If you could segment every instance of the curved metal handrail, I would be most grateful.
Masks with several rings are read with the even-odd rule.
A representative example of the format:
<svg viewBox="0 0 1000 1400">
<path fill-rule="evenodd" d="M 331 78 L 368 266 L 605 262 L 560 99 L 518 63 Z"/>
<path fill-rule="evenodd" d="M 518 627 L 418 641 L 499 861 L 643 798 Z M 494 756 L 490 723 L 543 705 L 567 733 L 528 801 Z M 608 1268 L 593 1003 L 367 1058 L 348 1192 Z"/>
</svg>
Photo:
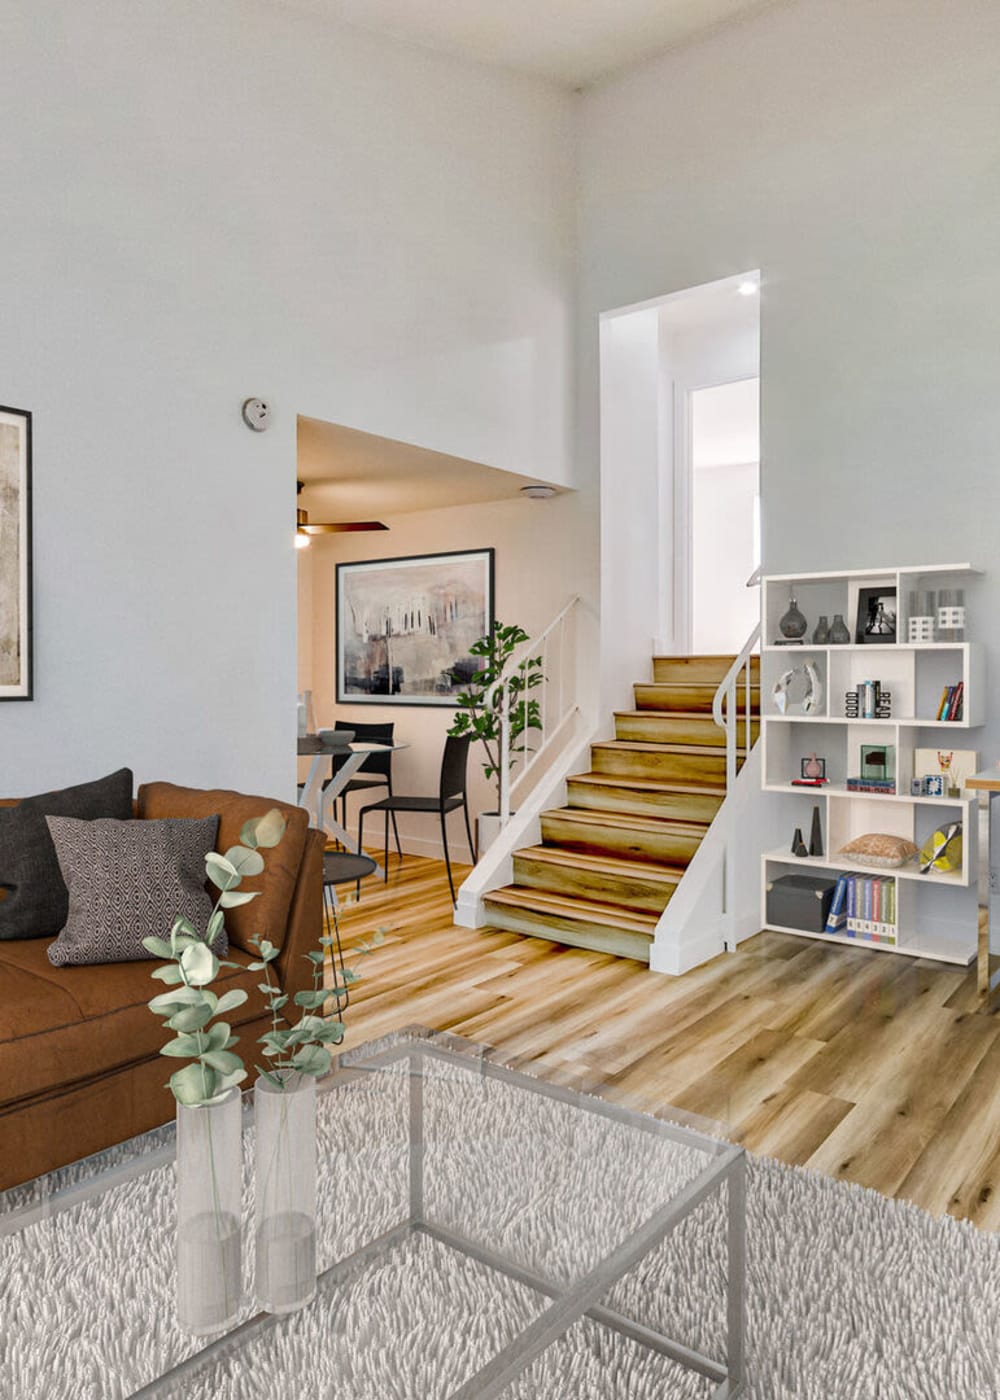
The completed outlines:
<svg viewBox="0 0 1000 1400">
<path fill-rule="evenodd" d="M 713 699 L 712 713 L 715 724 L 724 730 L 726 737 L 726 757 L 727 789 L 731 790 L 737 775 L 737 759 L 739 716 L 737 708 L 737 686 L 740 673 L 746 668 L 744 718 L 747 751 L 750 749 L 751 701 L 751 679 L 750 658 L 761 636 L 761 625 L 758 620 L 740 651 L 717 690 Z"/>
</svg>

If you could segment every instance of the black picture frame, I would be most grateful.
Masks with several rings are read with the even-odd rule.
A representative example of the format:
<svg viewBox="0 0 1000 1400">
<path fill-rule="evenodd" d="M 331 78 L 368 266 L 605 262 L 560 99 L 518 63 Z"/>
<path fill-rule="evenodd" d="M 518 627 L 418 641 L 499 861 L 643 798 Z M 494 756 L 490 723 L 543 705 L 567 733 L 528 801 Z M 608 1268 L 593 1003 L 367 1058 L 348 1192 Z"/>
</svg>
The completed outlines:
<svg viewBox="0 0 1000 1400">
<path fill-rule="evenodd" d="M 32 415 L 30 411 L 0 405 L 0 504 L 8 507 L 0 512 L 0 701 L 31 701 L 34 697 L 33 586 Z M 8 606 L 12 596 L 14 600 L 13 610 Z"/>
<path fill-rule="evenodd" d="M 800 778 L 807 781 L 811 778 L 816 778 L 818 775 L 810 775 L 805 772 L 806 765 L 816 763 L 820 765 L 821 771 L 817 779 L 824 782 L 826 778 L 826 759 L 811 755 L 800 759 Z"/>
<path fill-rule="evenodd" d="M 859 588 L 856 625 L 856 644 L 861 645 L 884 645 L 896 643 L 898 622 L 897 613 L 897 591 L 895 586 L 876 586 Z M 877 613 L 879 605 L 883 606 L 892 623 L 892 632 L 870 633 L 866 630 Z"/>
<path fill-rule="evenodd" d="M 335 625 L 336 701 L 343 705 L 411 706 L 456 708 L 459 694 L 480 664 L 468 654 L 468 646 L 491 631 L 494 618 L 495 576 L 495 550 L 491 547 L 339 563 L 336 567 Z M 412 655 L 423 640 L 426 650 L 436 652 L 437 680 L 421 690 L 394 688 L 406 684 L 405 672 L 398 675 L 392 656 L 393 638 L 410 638 L 402 647 Z M 380 583 L 386 588 L 386 610 L 394 612 L 387 629 L 363 637 L 357 610 L 377 600 Z M 413 570 L 418 593 L 412 600 L 399 601 L 407 570 Z M 446 601 L 449 587 L 460 587 L 463 600 Z M 448 629 L 451 652 L 442 656 L 441 640 Z M 441 677 L 453 672 L 448 688 L 442 686 Z M 359 666 L 359 653 L 371 647 L 371 652 Z M 427 625 L 432 607 L 438 611 Z M 374 654 L 384 648 L 384 659 Z M 455 606 L 455 616 L 445 615 Z"/>
</svg>

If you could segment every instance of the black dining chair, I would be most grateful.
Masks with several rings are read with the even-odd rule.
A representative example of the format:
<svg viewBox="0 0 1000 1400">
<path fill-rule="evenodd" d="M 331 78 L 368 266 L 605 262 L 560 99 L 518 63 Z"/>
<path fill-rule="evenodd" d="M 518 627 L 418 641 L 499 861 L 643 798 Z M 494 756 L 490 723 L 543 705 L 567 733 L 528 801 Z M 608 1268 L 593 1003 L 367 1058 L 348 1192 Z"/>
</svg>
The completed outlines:
<svg viewBox="0 0 1000 1400">
<path fill-rule="evenodd" d="M 455 893 L 447 838 L 446 817 L 448 813 L 462 807 L 471 857 L 475 863 L 475 852 L 467 796 L 467 771 L 470 740 L 468 736 L 448 736 L 446 738 L 442 758 L 438 796 L 434 797 L 392 795 L 378 802 L 362 807 L 359 813 L 359 849 L 363 849 L 363 826 L 366 813 L 380 811 L 385 814 L 384 861 L 384 879 L 388 879 L 389 818 L 398 812 L 439 813 L 443 846 L 452 900 L 455 904 Z"/>
<path fill-rule="evenodd" d="M 388 748 L 385 754 L 372 753 L 367 757 L 363 766 L 349 781 L 340 796 L 341 812 L 340 824 L 346 829 L 348 824 L 347 815 L 347 796 L 353 792 L 366 792 L 382 786 L 387 787 L 389 797 L 393 795 L 392 774 L 393 751 Z M 357 723 L 337 720 L 334 725 L 335 730 L 353 730 L 355 739 L 360 742 L 392 744 L 395 723 Z M 330 782 L 346 761 L 347 755 L 338 753 L 332 761 Z M 395 813 L 392 812 L 392 824 L 398 853 L 401 858 L 402 853 Z"/>
</svg>

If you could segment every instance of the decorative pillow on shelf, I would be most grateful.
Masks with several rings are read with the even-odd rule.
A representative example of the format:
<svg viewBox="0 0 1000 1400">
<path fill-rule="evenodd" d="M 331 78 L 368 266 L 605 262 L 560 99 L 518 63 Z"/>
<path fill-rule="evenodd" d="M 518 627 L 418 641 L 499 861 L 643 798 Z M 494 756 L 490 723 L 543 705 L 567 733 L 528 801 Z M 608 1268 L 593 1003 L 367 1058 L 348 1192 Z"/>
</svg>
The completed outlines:
<svg viewBox="0 0 1000 1400">
<path fill-rule="evenodd" d="M 204 937 L 213 902 L 205 887 L 205 854 L 214 848 L 220 818 L 213 816 L 200 819 L 106 820 L 83 821 L 52 816 L 46 819 L 68 894 L 68 921 L 47 952 L 52 965 L 113 963 L 150 958 L 141 941 L 148 936 L 166 937 L 177 914 L 184 914 Z M 224 929 L 213 945 L 213 952 L 223 957 L 228 947 Z"/>
<path fill-rule="evenodd" d="M 66 922 L 68 906 L 67 891 L 46 822 L 47 815 L 90 820 L 98 818 L 131 819 L 132 813 L 133 773 L 126 767 L 98 780 L 26 798 L 16 805 L 0 809 L 0 886 L 6 894 L 0 901 L 0 939 L 20 939 L 56 936 Z"/>
<path fill-rule="evenodd" d="M 901 837 L 885 834 L 874 833 L 857 837 L 842 848 L 838 854 L 848 857 L 856 863 L 873 867 L 896 868 L 908 863 L 916 856 L 918 849 L 913 842 Z"/>
</svg>

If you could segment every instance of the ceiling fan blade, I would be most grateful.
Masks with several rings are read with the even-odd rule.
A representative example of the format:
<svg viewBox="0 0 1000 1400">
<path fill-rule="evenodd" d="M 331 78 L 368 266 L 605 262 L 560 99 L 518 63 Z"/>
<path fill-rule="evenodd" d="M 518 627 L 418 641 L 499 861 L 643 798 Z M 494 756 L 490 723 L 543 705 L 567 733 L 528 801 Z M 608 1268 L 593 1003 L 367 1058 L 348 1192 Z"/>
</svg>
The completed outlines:
<svg viewBox="0 0 1000 1400">
<path fill-rule="evenodd" d="M 340 523 L 314 524 L 303 524 L 298 527 L 301 532 L 311 535 L 317 535 L 331 533 L 373 531 L 386 530 L 390 527 L 379 521 L 353 521 Z"/>
</svg>

